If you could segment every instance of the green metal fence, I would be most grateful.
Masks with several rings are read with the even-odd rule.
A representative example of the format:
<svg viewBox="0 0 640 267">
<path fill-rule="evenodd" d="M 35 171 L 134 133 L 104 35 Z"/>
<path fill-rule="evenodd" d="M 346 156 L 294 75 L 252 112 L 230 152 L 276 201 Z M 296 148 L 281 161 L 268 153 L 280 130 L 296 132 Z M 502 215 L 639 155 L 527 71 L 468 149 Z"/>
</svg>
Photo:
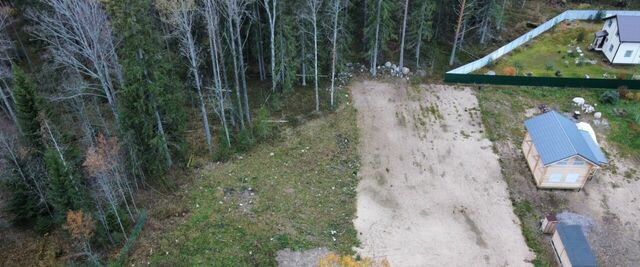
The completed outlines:
<svg viewBox="0 0 640 267">
<path fill-rule="evenodd" d="M 630 89 L 640 89 L 640 80 L 599 79 L 572 78 L 552 77 L 540 77 L 518 76 L 487 75 L 475 74 L 464 74 L 446 73 L 444 81 L 451 83 L 480 84 L 505 85 L 524 86 L 558 87 L 589 88 L 611 88 L 615 89 L 624 86 L 628 87 Z"/>
</svg>

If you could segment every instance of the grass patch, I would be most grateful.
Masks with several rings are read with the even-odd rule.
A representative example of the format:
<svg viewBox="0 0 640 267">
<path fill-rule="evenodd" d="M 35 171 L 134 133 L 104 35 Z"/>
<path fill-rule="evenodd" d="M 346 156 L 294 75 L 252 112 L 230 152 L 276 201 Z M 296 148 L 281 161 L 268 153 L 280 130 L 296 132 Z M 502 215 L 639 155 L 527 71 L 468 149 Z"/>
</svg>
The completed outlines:
<svg viewBox="0 0 640 267">
<path fill-rule="evenodd" d="M 197 179 L 187 189 L 187 198 L 179 200 L 190 212 L 185 223 L 164 234 L 150 259 L 152 265 L 177 265 L 184 266 L 203 265 L 226 266 L 276 266 L 275 258 L 277 251 L 286 248 L 298 250 L 324 246 L 341 254 L 353 254 L 352 247 L 359 245 L 352 221 L 355 215 L 355 202 L 359 160 L 357 154 L 358 133 L 356 123 L 356 110 L 349 105 L 345 105 L 334 113 L 312 120 L 300 127 L 285 129 L 279 140 L 259 145 L 240 158 L 202 170 L 202 177 Z M 158 213 L 175 213 L 174 209 Z"/>
<path fill-rule="evenodd" d="M 534 266 L 552 266 L 548 256 L 542 256 L 547 254 L 546 250 L 541 242 L 540 233 L 528 223 L 523 223 L 533 220 L 537 220 L 537 215 L 533 207 L 529 201 L 523 200 L 525 201 L 514 201 L 513 205 L 514 209 L 514 212 L 518 217 L 522 223 L 521 228 L 522 233 L 528 246 L 536 255 L 536 257 L 533 262 Z"/>
<path fill-rule="evenodd" d="M 606 58 L 602 52 L 594 51 L 588 51 L 588 46 L 593 40 L 594 34 L 602 28 L 602 22 L 595 22 L 578 21 L 570 23 L 563 22 L 529 42 L 524 44 L 510 53 L 498 59 L 489 66 L 483 68 L 475 73 L 483 74 L 490 70 L 502 75 L 515 74 L 519 76 L 523 76 L 529 73 L 534 76 L 555 77 L 557 72 L 563 77 L 571 77 L 584 78 L 586 74 L 591 78 L 630 79 L 636 74 L 640 74 L 640 67 L 632 65 L 615 65 L 611 66 L 601 61 Z M 580 56 L 577 47 L 581 49 L 584 56 Z M 595 62 L 595 64 L 587 63 L 586 59 Z"/>
<path fill-rule="evenodd" d="M 488 136 L 492 141 L 499 140 L 510 140 L 517 144 L 521 142 L 524 135 L 525 110 L 529 108 L 535 108 L 540 104 L 544 104 L 553 109 L 563 112 L 571 112 L 577 108 L 572 105 L 572 98 L 579 96 L 585 98 L 588 103 L 597 104 L 596 110 L 603 113 L 603 117 L 610 123 L 610 129 L 607 133 L 607 138 L 623 155 L 640 159 L 640 120 L 636 120 L 640 114 L 640 103 L 632 100 L 621 100 L 613 105 L 598 104 L 598 98 L 606 90 L 595 90 L 552 88 L 517 88 L 513 87 L 497 89 L 489 87 L 478 94 L 479 101 Z"/>
</svg>

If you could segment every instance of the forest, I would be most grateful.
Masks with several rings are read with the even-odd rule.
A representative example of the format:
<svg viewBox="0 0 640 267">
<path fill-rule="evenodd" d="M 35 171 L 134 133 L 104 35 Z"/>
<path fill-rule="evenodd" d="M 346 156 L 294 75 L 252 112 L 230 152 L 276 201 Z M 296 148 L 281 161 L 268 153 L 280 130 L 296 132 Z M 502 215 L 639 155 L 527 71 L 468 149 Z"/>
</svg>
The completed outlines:
<svg viewBox="0 0 640 267">
<path fill-rule="evenodd" d="M 538 12 L 561 9 L 570 3 L 565 0 L 201 0 L 16 0 L 0 2 L 0 167 L 4 210 L 11 226 L 20 231 L 32 231 L 40 235 L 57 230 L 64 231 L 77 252 L 79 261 L 98 266 L 109 261 L 109 251 L 127 244 L 138 223 L 146 214 L 137 197 L 140 192 L 171 191 L 180 183 L 180 175 L 196 156 L 211 161 L 224 161 L 274 137 L 279 119 L 273 111 L 301 105 L 317 116 L 333 112 L 342 103 L 337 95 L 355 74 L 375 78 L 414 76 L 423 81 L 438 81 L 443 70 L 481 56 L 481 52 L 499 46 L 518 33 L 527 30 L 520 9 L 538 2 Z M 608 8 L 621 8 L 631 4 L 631 0 L 572 1 L 578 3 L 600 4 Z M 294 94 L 304 94 L 310 97 L 292 98 Z M 385 64 L 391 72 L 383 72 Z"/>
</svg>

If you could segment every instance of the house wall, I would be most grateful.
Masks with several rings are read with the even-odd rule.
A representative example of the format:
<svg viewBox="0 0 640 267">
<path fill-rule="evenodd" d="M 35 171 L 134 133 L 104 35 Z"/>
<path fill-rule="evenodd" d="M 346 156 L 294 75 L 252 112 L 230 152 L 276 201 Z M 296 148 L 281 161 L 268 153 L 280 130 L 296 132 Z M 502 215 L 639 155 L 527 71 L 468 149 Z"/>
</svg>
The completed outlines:
<svg viewBox="0 0 640 267">
<path fill-rule="evenodd" d="M 554 248 L 556 254 L 559 260 L 562 267 L 572 267 L 571 261 L 570 260 L 566 252 L 565 248 L 557 231 L 556 231 L 553 236 L 551 241 Z"/>
<path fill-rule="evenodd" d="M 526 133 L 522 146 L 522 150 L 529 167 L 534 177 L 536 184 L 539 185 L 544 175 L 544 171 L 545 171 L 544 167 L 537 150 L 533 144 L 530 134 Z"/>
<path fill-rule="evenodd" d="M 610 62 L 613 62 L 615 56 L 617 51 L 620 44 L 618 33 L 618 27 L 617 18 L 613 17 L 604 21 L 604 24 L 602 30 L 606 30 L 609 34 L 603 46 L 602 50 L 605 55 Z M 611 26 L 608 25 L 611 20 L 612 22 Z"/>
<path fill-rule="evenodd" d="M 640 64 L 640 43 L 621 43 L 615 56 L 614 60 L 612 62 L 616 64 Z M 625 57 L 626 51 L 631 51 L 631 56 Z"/>
<path fill-rule="evenodd" d="M 568 159 L 566 165 L 562 165 L 557 162 L 548 166 L 544 166 L 537 150 L 534 145 L 530 136 L 527 131 L 522 144 L 522 150 L 527 163 L 536 183 L 537 187 L 541 188 L 556 189 L 579 189 L 583 187 L 590 176 L 597 167 L 588 161 L 579 156 L 575 156 Z M 570 174 L 577 178 L 572 182 L 567 179 Z M 585 163 L 582 165 L 576 166 L 574 162 L 579 160 Z"/>
<path fill-rule="evenodd" d="M 594 165 L 578 156 L 574 156 L 568 160 L 568 165 L 558 165 L 558 163 L 551 164 L 544 169 L 546 169 L 545 173 L 538 186 L 542 188 L 575 189 L 579 189 L 583 187 L 591 173 L 591 170 L 596 167 Z M 576 166 L 572 164 L 576 159 L 585 162 L 584 165 Z M 574 182 L 568 181 L 569 175 L 577 176 Z M 552 178 L 558 178 L 561 180 L 552 180 Z"/>
</svg>

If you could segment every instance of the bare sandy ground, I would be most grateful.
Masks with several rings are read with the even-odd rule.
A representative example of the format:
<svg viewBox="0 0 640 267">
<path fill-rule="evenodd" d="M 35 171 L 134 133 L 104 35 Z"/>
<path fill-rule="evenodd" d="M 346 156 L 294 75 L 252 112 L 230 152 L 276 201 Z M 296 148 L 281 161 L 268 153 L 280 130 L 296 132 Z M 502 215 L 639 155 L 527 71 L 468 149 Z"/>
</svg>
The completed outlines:
<svg viewBox="0 0 640 267">
<path fill-rule="evenodd" d="M 393 266 L 528 266 L 534 256 L 528 249 L 521 234 L 518 219 L 513 213 L 506 187 L 506 183 L 502 180 L 498 158 L 492 151 L 492 143 L 483 137 L 477 100 L 469 88 L 463 90 L 441 85 L 422 86 L 418 89 L 412 89 L 403 84 L 392 84 L 367 81 L 353 84 L 352 92 L 358 112 L 358 124 L 362 135 L 360 152 L 362 157 L 361 181 L 358 187 L 357 216 L 354 222 L 361 241 L 360 254 L 377 259 L 386 257 Z"/>
</svg>

